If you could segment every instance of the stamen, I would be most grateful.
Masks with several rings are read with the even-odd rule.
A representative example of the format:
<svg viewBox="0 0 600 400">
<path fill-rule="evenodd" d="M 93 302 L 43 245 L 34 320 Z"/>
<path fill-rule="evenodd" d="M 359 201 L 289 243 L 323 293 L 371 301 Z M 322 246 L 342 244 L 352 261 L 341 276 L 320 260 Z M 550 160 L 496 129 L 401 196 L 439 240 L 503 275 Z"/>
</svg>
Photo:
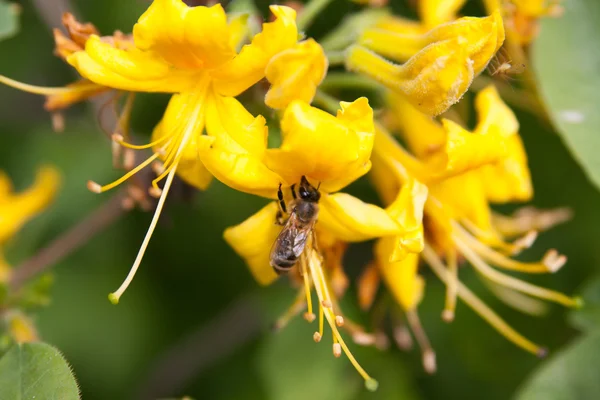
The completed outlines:
<svg viewBox="0 0 600 400">
<path fill-rule="evenodd" d="M 563 266 L 566 262 L 566 256 L 560 256 L 556 250 L 551 250 L 546 254 L 541 262 L 530 263 L 517 261 L 497 252 L 480 242 L 463 229 L 457 223 L 455 227 L 460 237 L 478 254 L 486 260 L 499 267 L 504 269 L 528 273 L 542 273 L 555 272 Z"/>
<path fill-rule="evenodd" d="M 125 149 L 124 151 L 123 162 L 123 168 L 128 171 L 132 169 L 134 167 L 135 163 L 135 154 L 133 150 L 129 149 Z M 161 149 L 158 149 L 157 153 L 161 156 Z"/>
<path fill-rule="evenodd" d="M 526 282 L 501 273 L 492 268 L 487 264 L 474 252 L 458 238 L 454 237 L 454 243 L 461 252 L 475 268 L 479 272 L 490 280 L 499 284 L 530 295 L 558 303 L 570 307 L 577 307 L 581 302 L 576 298 L 572 298 L 561 293 L 530 284 Z"/>
<path fill-rule="evenodd" d="M 80 84 L 75 87 L 45 87 L 27 84 L 14 80 L 0 74 L 0 82 L 10 87 L 30 93 L 48 96 L 55 95 L 92 90 L 97 89 L 98 85 L 91 82 L 88 84 Z"/>
<path fill-rule="evenodd" d="M 342 353 L 342 349 L 340 343 L 334 343 L 333 346 L 333 353 L 336 358 L 338 358 L 340 357 Z"/>
<path fill-rule="evenodd" d="M 128 172 L 120 178 L 116 180 L 109 184 L 102 186 L 92 181 L 88 181 L 88 188 L 93 192 L 97 193 L 101 193 L 111 189 L 119 185 L 144 168 L 148 165 L 160 155 L 157 152 L 152 155 L 143 162 L 133 169 Z"/>
<path fill-rule="evenodd" d="M 424 369 L 427 373 L 432 374 L 436 372 L 436 364 L 435 353 L 432 348 L 418 316 L 415 310 L 408 310 L 406 313 L 408 323 L 422 351 L 422 361 Z"/>
<path fill-rule="evenodd" d="M 117 122 L 117 128 L 121 131 L 123 136 L 127 136 L 129 132 L 129 125 L 131 113 L 135 96 L 135 92 L 130 92 L 127 97 L 125 104 Z"/>
<path fill-rule="evenodd" d="M 503 336 L 516 345 L 533 354 L 539 355 L 546 352 L 544 348 L 539 346 L 522 336 L 511 327 L 464 285 L 459 280 L 457 288 L 457 295 L 462 300 Z M 422 255 L 438 278 L 447 284 L 448 282 L 447 270 L 433 249 L 426 245 L 422 253 Z"/>
<path fill-rule="evenodd" d="M 569 208 L 559 208 L 547 210 L 539 210 L 529 206 L 518 210 L 510 216 L 507 216 L 495 213 L 492 214 L 492 220 L 495 227 L 503 234 L 507 236 L 515 236 L 531 230 L 544 231 L 558 224 L 563 223 L 571 219 L 573 214 Z"/>
<path fill-rule="evenodd" d="M 546 314 L 549 309 L 548 304 L 539 299 L 533 298 L 509 288 L 501 286 L 493 282 L 484 279 L 483 282 L 496 297 L 509 306 L 528 315 L 539 316 Z"/>
<path fill-rule="evenodd" d="M 508 243 L 501 239 L 498 234 L 485 231 L 481 229 L 467 219 L 463 219 L 459 222 L 465 227 L 475 236 L 474 240 L 480 241 L 507 254 L 516 255 L 527 247 L 522 246 L 528 242 L 522 238 L 518 239 L 513 243 Z M 454 223 L 453 226 L 461 226 L 457 223 Z M 463 228 L 464 233 L 466 232 Z"/>
<path fill-rule="evenodd" d="M 366 388 L 372 391 L 376 390 L 378 385 L 377 381 L 370 377 L 353 356 L 340 334 L 335 324 L 334 319 L 335 317 L 331 308 L 324 309 L 324 314 L 329 324 L 335 339 L 354 367 L 364 379 Z M 325 282 L 322 271 L 319 257 L 313 249 L 309 248 L 308 250 L 309 254 L 307 262 L 313 281 L 314 282 Z M 322 286 L 317 284 L 314 286 L 318 296 L 321 301 L 329 298 L 328 290 L 326 285 Z"/>
<path fill-rule="evenodd" d="M 393 327 L 393 337 L 398 347 L 402 350 L 407 351 L 411 349 L 413 345 L 412 338 L 408 329 L 405 324 L 400 324 Z"/>
<path fill-rule="evenodd" d="M 458 275 L 458 264 L 456 250 L 450 249 L 447 256 L 448 270 L 448 281 L 446 293 L 445 307 L 442 313 L 442 319 L 446 322 L 453 322 L 455 315 L 457 291 Z"/>
<path fill-rule="evenodd" d="M 135 145 L 124 141 L 124 137 L 121 134 L 115 133 L 112 136 L 112 140 L 117 143 L 121 146 L 127 148 L 135 150 L 141 150 L 151 148 L 171 138 L 171 135 L 164 135 L 158 139 L 152 142 L 142 145 Z"/>
<path fill-rule="evenodd" d="M 60 133 L 64 131 L 65 125 L 65 119 L 63 114 L 58 112 L 53 112 L 51 115 L 51 120 L 52 126 L 54 131 Z"/>
<path fill-rule="evenodd" d="M 304 255 L 301 255 L 301 259 L 300 261 L 302 269 L 302 275 L 303 277 L 305 294 L 307 306 L 307 311 L 304 315 L 304 317 L 309 323 L 315 320 L 317 318 L 313 312 L 312 305 L 312 298 L 310 288 L 309 276 L 307 272 L 306 259 Z"/>
<path fill-rule="evenodd" d="M 151 196 L 155 198 L 159 198 L 162 195 L 163 191 L 161 188 L 155 187 L 150 187 L 148 190 L 148 192 Z"/>
<path fill-rule="evenodd" d="M 343 316 L 339 315 L 337 315 L 335 319 L 336 324 L 338 327 L 342 327 L 344 324 L 344 320 Z"/>
<path fill-rule="evenodd" d="M 314 332 L 313 336 L 313 340 L 317 343 L 319 343 L 320 342 L 322 338 L 322 334 L 318 332 Z"/>
</svg>

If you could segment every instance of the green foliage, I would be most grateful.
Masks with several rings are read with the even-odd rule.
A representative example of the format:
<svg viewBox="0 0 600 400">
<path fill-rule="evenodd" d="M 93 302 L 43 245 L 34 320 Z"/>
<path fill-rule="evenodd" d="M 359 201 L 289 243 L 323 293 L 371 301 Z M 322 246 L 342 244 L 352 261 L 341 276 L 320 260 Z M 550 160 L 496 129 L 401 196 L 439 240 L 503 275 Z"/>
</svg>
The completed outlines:
<svg viewBox="0 0 600 400">
<path fill-rule="evenodd" d="M 600 277 L 595 277 L 597 278 L 588 281 L 584 286 L 581 293 L 585 303 L 583 307 L 570 313 L 570 320 L 572 325 L 581 330 L 587 331 L 597 329 L 600 325 Z"/>
<path fill-rule="evenodd" d="M 19 22 L 18 17 L 20 12 L 20 8 L 17 4 L 4 1 L 0 0 L 0 40 L 10 37 L 14 35 L 18 32 L 19 28 Z"/>
<path fill-rule="evenodd" d="M 15 344 L 0 360 L 0 398 L 19 400 L 23 399 L 50 400 L 68 400 L 79 399 L 79 390 L 69 365 L 57 349 L 44 343 Z"/>
<path fill-rule="evenodd" d="M 595 48 L 600 39 L 600 3 L 596 0 L 564 1 L 565 14 L 557 18 L 545 18 L 541 25 L 541 32 L 533 47 L 533 64 L 537 73 L 541 94 L 547 106 L 551 119 L 557 128 L 564 141 L 595 184 L 600 186 L 600 158 L 597 154 L 600 143 L 598 128 L 600 124 L 600 116 L 597 109 L 600 102 L 600 76 L 598 72 L 600 65 L 600 53 Z"/>
<path fill-rule="evenodd" d="M 598 354 L 600 354 L 600 330 L 588 334 L 578 341 L 572 344 L 552 358 L 533 375 L 516 397 L 517 400 L 585 400 L 598 398 L 600 391 L 600 379 L 598 379 Z"/>
</svg>

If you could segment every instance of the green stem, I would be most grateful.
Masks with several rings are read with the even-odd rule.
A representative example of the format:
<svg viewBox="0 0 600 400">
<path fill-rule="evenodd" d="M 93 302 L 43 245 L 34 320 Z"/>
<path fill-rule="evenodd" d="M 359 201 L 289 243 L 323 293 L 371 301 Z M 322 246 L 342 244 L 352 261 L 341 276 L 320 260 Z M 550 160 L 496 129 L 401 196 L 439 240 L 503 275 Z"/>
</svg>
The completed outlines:
<svg viewBox="0 0 600 400">
<path fill-rule="evenodd" d="M 297 20 L 297 24 L 299 31 L 303 32 L 311 25 L 315 17 L 322 11 L 330 4 L 331 0 L 310 0 L 305 6 L 301 12 L 298 16 Z"/>
<path fill-rule="evenodd" d="M 324 90 L 329 89 L 348 88 L 370 90 L 376 90 L 376 91 L 385 89 L 380 83 L 367 76 L 344 72 L 334 72 L 328 74 L 320 86 Z"/>
<path fill-rule="evenodd" d="M 340 100 L 320 90 L 317 90 L 313 102 L 323 107 L 325 110 L 335 114 L 339 108 Z"/>
<path fill-rule="evenodd" d="M 331 52 L 326 52 L 326 56 L 328 60 L 329 63 L 329 67 L 343 65 L 345 62 L 345 55 L 346 57 L 345 51 L 329 51 Z"/>
</svg>

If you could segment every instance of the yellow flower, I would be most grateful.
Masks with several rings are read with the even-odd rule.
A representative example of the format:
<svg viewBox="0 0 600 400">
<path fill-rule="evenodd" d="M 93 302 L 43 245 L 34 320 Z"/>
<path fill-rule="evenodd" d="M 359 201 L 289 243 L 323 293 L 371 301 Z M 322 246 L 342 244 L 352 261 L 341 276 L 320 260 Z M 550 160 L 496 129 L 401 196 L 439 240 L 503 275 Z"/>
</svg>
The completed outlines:
<svg viewBox="0 0 600 400">
<path fill-rule="evenodd" d="M 402 204 L 407 203 L 411 193 L 406 193 L 394 210 L 385 210 L 343 193 L 335 193 L 369 171 L 371 165 L 370 158 L 374 138 L 373 112 L 365 98 L 361 98 L 352 103 L 341 102 L 336 117 L 299 101 L 292 102 L 285 111 L 281 125 L 283 141 L 279 148 L 266 150 L 263 157 L 264 166 L 269 172 L 266 178 L 278 177 L 269 191 L 264 187 L 257 191 L 256 186 L 247 182 L 263 181 L 264 168 L 227 168 L 224 162 L 215 162 L 214 167 L 223 168 L 218 171 L 209 170 L 222 180 L 236 189 L 273 198 L 279 187 L 287 194 L 300 184 L 303 177 L 320 193 L 317 222 L 314 228 L 315 235 L 308 238 L 305 250 L 301 254 L 293 273 L 302 273 L 304 288 L 299 299 L 287 314 L 297 313 L 304 305 L 308 306 L 307 320 L 313 320 L 310 286 L 315 287 L 319 300 L 320 328 L 314 338 L 319 342 L 323 333 L 323 315 L 327 318 L 334 335 L 334 355 L 339 356 L 344 351 L 370 386 L 373 381 L 356 362 L 345 345 L 336 327 L 344 323 L 339 307 L 329 288 L 334 285 L 333 278 L 323 273 L 323 267 L 333 270 L 339 267 L 339 252 L 334 249 L 336 243 L 360 241 L 387 236 L 400 246 L 413 251 L 418 250 L 419 235 L 422 234 L 417 223 L 418 215 L 402 208 Z M 256 280 L 264 286 L 278 277 L 270 263 L 270 252 L 283 227 L 277 223 L 279 213 L 277 203 L 272 202 L 241 224 L 227 229 L 224 234 L 225 239 L 247 263 Z M 206 152 L 215 152 L 227 158 L 227 152 L 236 150 L 234 145 L 228 151 L 226 142 L 222 148 L 207 148 Z M 241 179 L 240 174 L 249 174 L 251 178 Z"/>
<path fill-rule="evenodd" d="M 60 185 L 60 176 L 58 172 L 54 167 L 46 166 L 39 169 L 37 173 L 35 181 L 30 188 L 20 193 L 13 193 L 12 185 L 8 176 L 4 173 L 0 171 L 0 282 L 5 282 L 9 277 L 10 271 L 9 267 L 4 260 L 2 253 L 2 248 L 10 238 L 12 238 L 21 228 L 24 224 L 42 211 L 54 198 Z"/>
<path fill-rule="evenodd" d="M 566 219 L 563 211 L 539 212 L 517 215 L 513 218 L 492 215 L 488 201 L 510 201 L 530 194 L 531 185 L 522 147 L 518 138 L 518 122 L 510 110 L 500 99 L 494 87 L 490 86 L 477 94 L 476 103 L 479 120 L 475 131 L 468 134 L 477 139 L 468 146 L 465 141 L 458 141 L 457 162 L 462 166 L 450 174 L 441 178 L 431 174 L 429 160 L 436 152 L 445 154 L 452 160 L 452 149 L 447 146 L 456 128 L 463 137 L 462 127 L 446 122 L 441 126 L 446 134 L 446 146 L 441 146 L 440 127 L 433 121 L 420 117 L 420 124 L 403 124 L 405 136 L 417 135 L 426 136 L 429 128 L 436 132 L 433 143 L 437 147 L 427 152 L 426 138 L 409 140 L 408 143 L 416 143 L 420 153 L 420 159 L 411 157 L 389 134 L 382 126 L 377 125 L 373 159 L 373 182 L 387 204 L 393 199 L 393 191 L 410 186 L 416 176 L 435 178 L 423 181 L 430 190 L 424 206 L 425 228 L 425 243 L 421 256 L 434 272 L 447 286 L 446 305 L 442 315 L 446 321 L 454 320 L 456 299 L 461 299 L 509 340 L 524 349 L 538 355 L 545 355 L 545 349 L 521 336 L 460 282 L 458 275 L 458 260 L 466 259 L 504 302 L 525 312 L 533 312 L 532 303 L 538 310 L 539 300 L 546 300 L 572 307 L 580 305 L 580 300 L 557 292 L 533 285 L 501 272 L 496 268 L 535 274 L 555 272 L 565 264 L 567 258 L 550 249 L 541 261 L 533 262 L 520 262 L 509 257 L 531 246 L 537 235 L 537 230 L 549 227 Z M 376 254 L 382 277 L 409 318 L 425 350 L 429 345 L 413 311 L 421 296 L 422 282 L 416 271 L 416 257 L 410 255 L 395 264 L 388 256 L 393 253 L 382 239 L 376 246 Z M 478 142 L 481 136 L 494 135 L 494 139 L 499 145 L 504 142 L 503 156 L 495 157 L 493 147 Z M 399 275 L 405 278 L 403 284 L 397 283 Z M 498 187 L 491 187 L 496 181 L 490 179 L 498 179 Z M 385 265 L 394 267 L 384 271 Z M 407 104 L 400 103 L 404 110 Z M 507 240 L 516 237 L 511 243 Z"/>
<path fill-rule="evenodd" d="M 438 115 L 460 100 L 475 76 L 482 72 L 504 41 L 504 29 L 499 12 L 484 18 L 465 17 L 450 23 L 441 25 L 424 34 L 399 34 L 393 31 L 379 28 L 369 29 L 363 33 L 358 46 L 351 47 L 347 52 L 346 65 L 348 69 L 364 73 L 405 96 L 418 109 L 430 115 Z M 405 63 L 401 65 L 394 64 L 371 51 Z"/>
<path fill-rule="evenodd" d="M 275 82 L 269 97 L 278 106 L 283 106 L 294 99 L 291 87 L 298 88 L 302 79 L 318 84 L 324 72 L 293 75 L 281 71 L 281 65 L 275 60 L 270 69 L 269 64 L 275 55 L 281 54 L 282 60 L 303 59 L 310 65 L 326 68 L 319 56 L 325 57 L 316 42 L 306 41 L 296 46 L 298 38 L 294 9 L 281 6 L 270 6 L 276 21 L 263 24 L 263 31 L 255 35 L 250 43 L 237 50 L 238 44 L 245 36 L 244 17 L 236 17 L 229 20 L 221 5 L 189 7 L 181 0 L 155 0 L 133 27 L 133 45 L 122 45 L 114 36 L 112 41 L 99 37 L 93 29 L 77 26 L 70 31 L 85 32 L 85 41 L 72 35 L 74 45 L 85 43 L 84 49 L 77 49 L 73 46 L 63 46 L 60 52 L 91 86 L 134 92 L 164 92 L 173 94 L 163 118 L 154 130 L 151 143 L 144 145 L 130 145 L 121 134 L 113 134 L 114 144 L 131 149 L 153 149 L 152 156 L 114 182 L 103 186 L 91 181 L 87 183 L 90 190 L 100 193 L 117 186 L 151 163 L 160 174 L 152 183 L 151 194 L 160 197 L 152 222 L 131 270 L 125 281 L 117 291 L 108 297 L 116 303 L 131 281 L 141 261 L 176 173 L 184 180 L 201 189 L 206 188 L 212 177 L 206 168 L 220 171 L 235 166 L 243 170 L 257 168 L 265 182 L 257 183 L 256 192 L 266 185 L 270 193 L 277 177 L 273 173 L 269 181 L 269 173 L 261 161 L 266 148 L 266 130 L 264 117 L 252 117 L 234 97 L 262 79 L 267 72 Z M 218 151 L 206 151 L 223 147 L 227 150 L 229 159 L 211 159 Z M 315 87 L 302 91 L 299 97 L 310 101 Z M 131 108 L 130 97 L 122 117 L 127 120 Z M 213 166 L 215 161 L 225 164 L 218 167 Z M 162 190 L 158 183 L 164 179 Z M 201 160 L 202 155 L 207 155 L 207 160 Z"/>
</svg>

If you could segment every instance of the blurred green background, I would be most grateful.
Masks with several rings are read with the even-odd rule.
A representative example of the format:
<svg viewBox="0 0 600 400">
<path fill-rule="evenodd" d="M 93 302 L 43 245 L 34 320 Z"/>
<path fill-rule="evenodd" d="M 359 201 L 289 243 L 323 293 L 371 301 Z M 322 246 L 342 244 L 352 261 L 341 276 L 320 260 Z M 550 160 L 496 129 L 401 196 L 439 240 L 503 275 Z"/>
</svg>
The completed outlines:
<svg viewBox="0 0 600 400">
<path fill-rule="evenodd" d="M 430 377 L 422 371 L 418 350 L 406 354 L 392 347 L 386 352 L 351 345 L 364 368 L 381 382 L 379 392 L 369 394 L 346 358 L 334 359 L 326 339 L 319 346 L 312 341 L 314 327 L 299 319 L 275 335 L 268 327 L 290 304 L 295 294 L 284 280 L 268 288 L 257 287 L 242 261 L 222 240 L 223 229 L 244 220 L 265 204 L 265 200 L 238 193 L 215 181 L 207 192 L 195 194 L 190 201 L 172 195 L 133 284 L 116 307 L 108 302 L 106 295 L 117 288 L 129 270 L 152 216 L 139 210 L 123 214 L 117 222 L 56 266 L 51 304 L 35 317 L 42 339 L 61 350 L 74 369 L 84 399 L 144 399 L 189 396 L 200 399 L 508 399 L 542 362 L 510 344 L 463 304 L 459 304 L 455 323 L 447 324 L 440 319 L 445 288 L 426 268 L 422 272 L 427 279 L 426 297 L 418 310 L 437 354 L 438 372 Z M 59 197 L 48 211 L 27 225 L 9 246 L 7 258 L 15 266 L 107 201 L 115 193 L 93 194 L 86 189 L 86 181 L 109 182 L 121 173 L 112 169 L 110 144 L 96 122 L 96 115 L 89 105 L 75 106 L 66 113 L 66 131 L 54 133 L 41 97 L 0 86 L 0 167 L 12 177 L 18 190 L 30 185 L 37 167 L 48 162 L 60 167 L 65 181 Z M 566 206 L 575 211 L 573 220 L 542 234 L 534 246 L 523 255 L 526 260 L 540 257 L 547 248 L 556 248 L 570 258 L 568 264 L 556 275 L 534 277 L 531 282 L 573 294 L 598 271 L 600 248 L 597 244 L 600 221 L 600 196 L 554 131 L 539 117 L 518 111 L 536 192 L 533 205 L 543 208 Z M 50 24 L 64 11 L 72 11 L 83 21 L 91 21 L 105 34 L 117 29 L 127 32 L 149 3 L 143 0 L 59 1 L 23 1 L 19 34 L 0 43 L 0 74 L 36 85 L 57 86 L 73 81 L 75 73 L 54 55 Z M 536 319 L 509 309 L 488 293 L 468 267 L 461 272 L 462 279 L 517 329 L 531 339 L 548 346 L 552 354 L 579 335 L 565 309 L 553 305 L 548 316 Z M 146 137 L 161 116 L 168 96 L 143 94 L 136 99 L 132 125 L 136 134 Z M 338 0 L 319 18 L 309 34 L 318 38 L 331 23 L 358 6 Z M 370 252 L 370 244 L 361 244 L 352 251 L 347 270 L 354 280 Z M 363 199 L 376 199 L 364 177 L 349 190 Z M 368 320 L 355 308 L 352 289 L 345 299 L 351 315 L 360 320 Z M 399 1 L 393 8 L 406 9 Z M 73 9 L 61 9 L 69 3 Z"/>
</svg>

